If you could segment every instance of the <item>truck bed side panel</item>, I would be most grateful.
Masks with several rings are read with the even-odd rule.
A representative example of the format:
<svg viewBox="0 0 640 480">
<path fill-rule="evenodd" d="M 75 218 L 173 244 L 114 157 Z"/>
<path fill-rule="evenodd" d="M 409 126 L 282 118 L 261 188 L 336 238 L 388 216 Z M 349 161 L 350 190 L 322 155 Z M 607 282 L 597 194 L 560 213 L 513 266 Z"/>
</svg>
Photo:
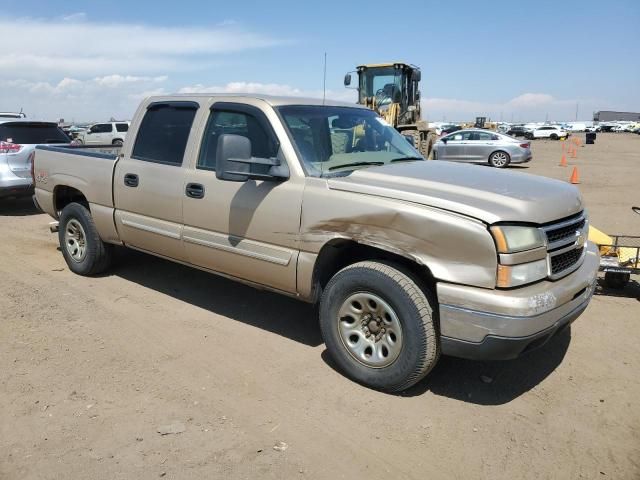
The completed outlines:
<svg viewBox="0 0 640 480">
<path fill-rule="evenodd" d="M 35 187 L 36 197 L 41 208 L 48 214 L 57 219 L 58 213 L 55 203 L 56 189 L 63 187 L 71 187 L 81 192 L 88 201 L 95 224 L 102 239 L 108 242 L 119 242 L 113 218 L 114 209 L 112 187 L 113 172 L 116 164 L 117 156 L 108 154 L 89 152 L 85 150 L 72 148 L 40 146 L 36 148 L 34 173 L 36 178 Z"/>
</svg>

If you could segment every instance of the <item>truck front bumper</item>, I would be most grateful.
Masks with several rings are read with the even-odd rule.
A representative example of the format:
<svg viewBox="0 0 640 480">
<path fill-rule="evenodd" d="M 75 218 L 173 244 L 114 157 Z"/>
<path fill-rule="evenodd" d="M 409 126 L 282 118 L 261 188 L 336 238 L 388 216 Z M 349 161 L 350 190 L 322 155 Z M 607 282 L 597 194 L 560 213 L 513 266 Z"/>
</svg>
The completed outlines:
<svg viewBox="0 0 640 480">
<path fill-rule="evenodd" d="M 586 308 L 594 292 L 599 262 L 598 250 L 594 244 L 588 243 L 584 262 L 576 271 L 557 281 L 544 281 L 526 287 L 508 290 L 490 290 L 438 282 L 437 290 L 440 307 L 441 346 L 443 354 L 478 360 L 501 360 L 515 358 L 542 345 L 576 319 Z"/>
</svg>

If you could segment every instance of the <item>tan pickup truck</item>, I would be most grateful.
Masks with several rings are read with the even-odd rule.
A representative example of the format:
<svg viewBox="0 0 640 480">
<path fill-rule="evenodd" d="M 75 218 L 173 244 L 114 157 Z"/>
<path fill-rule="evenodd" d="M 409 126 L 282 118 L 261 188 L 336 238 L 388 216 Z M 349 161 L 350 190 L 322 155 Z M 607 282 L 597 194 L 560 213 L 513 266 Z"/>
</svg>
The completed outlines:
<svg viewBox="0 0 640 480">
<path fill-rule="evenodd" d="M 304 99 L 260 96 L 173 95 L 146 99 L 139 107 L 119 155 L 93 153 L 80 148 L 38 147 L 34 159 L 35 199 L 41 209 L 59 221 L 60 248 L 70 269 L 84 276 L 107 270 L 114 245 L 123 245 L 320 305 L 320 325 L 327 348 L 341 369 L 352 379 L 379 390 L 398 391 L 414 385 L 434 367 L 441 353 L 473 359 L 511 359 L 541 345 L 585 311 L 591 297 L 598 267 L 598 251 L 586 238 L 588 218 L 578 190 L 567 183 L 521 173 L 423 159 L 413 146 L 374 112 L 355 105 Z"/>
</svg>

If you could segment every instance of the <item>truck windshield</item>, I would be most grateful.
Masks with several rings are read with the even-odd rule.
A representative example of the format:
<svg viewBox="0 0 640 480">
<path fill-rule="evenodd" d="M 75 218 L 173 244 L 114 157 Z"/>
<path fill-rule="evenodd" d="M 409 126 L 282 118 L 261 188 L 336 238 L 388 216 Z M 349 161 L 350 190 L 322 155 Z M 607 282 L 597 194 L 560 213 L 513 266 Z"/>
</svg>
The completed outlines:
<svg viewBox="0 0 640 480">
<path fill-rule="evenodd" d="M 363 108 L 324 106 L 284 106 L 278 108 L 299 155 L 304 163 L 307 173 L 312 176 L 326 176 L 356 169 L 399 161 L 424 160 L 409 141 L 374 112 Z"/>
</svg>

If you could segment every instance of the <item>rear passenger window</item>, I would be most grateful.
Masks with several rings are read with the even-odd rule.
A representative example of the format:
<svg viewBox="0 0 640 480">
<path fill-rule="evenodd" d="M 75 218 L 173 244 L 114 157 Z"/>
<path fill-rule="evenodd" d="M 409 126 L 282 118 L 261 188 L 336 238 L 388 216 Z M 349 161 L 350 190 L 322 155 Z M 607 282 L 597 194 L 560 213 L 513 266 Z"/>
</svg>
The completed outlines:
<svg viewBox="0 0 640 480">
<path fill-rule="evenodd" d="M 228 110 L 213 110 L 209 118 L 203 138 L 197 165 L 198 169 L 215 170 L 217 143 L 221 134 L 235 134 L 250 138 L 252 149 L 252 156 L 262 158 L 272 158 L 277 156 L 278 144 L 273 135 L 266 131 L 262 124 L 250 113 Z"/>
<path fill-rule="evenodd" d="M 170 104 L 159 104 L 150 106 L 141 122 L 133 149 L 132 158 L 145 161 L 177 166 L 182 164 L 189 135 L 198 106 L 195 102 L 175 102 Z"/>
<path fill-rule="evenodd" d="M 125 123 L 120 123 L 116 124 L 116 130 L 119 132 L 127 132 L 129 127 L 129 125 Z"/>
</svg>

